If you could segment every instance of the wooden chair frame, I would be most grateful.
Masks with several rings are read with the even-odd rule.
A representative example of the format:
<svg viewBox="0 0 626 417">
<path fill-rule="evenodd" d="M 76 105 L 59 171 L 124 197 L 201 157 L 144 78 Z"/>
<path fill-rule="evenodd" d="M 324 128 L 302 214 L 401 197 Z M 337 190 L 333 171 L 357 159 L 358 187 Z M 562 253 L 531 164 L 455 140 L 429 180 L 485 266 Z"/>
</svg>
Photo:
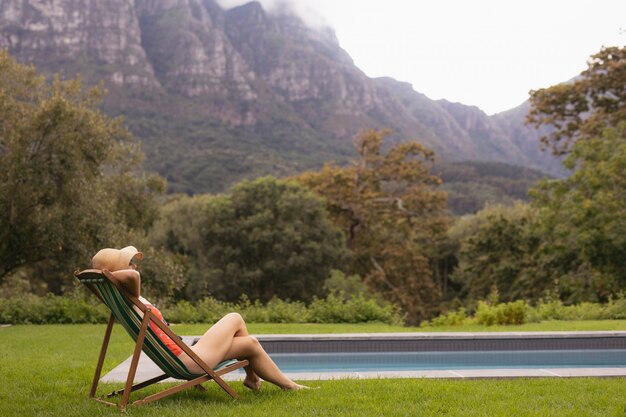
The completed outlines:
<svg viewBox="0 0 626 417">
<path fill-rule="evenodd" d="M 108 398 L 119 395 L 123 396 L 118 404 L 103 399 L 96 396 L 96 392 L 100 377 L 115 318 L 113 311 L 109 318 L 89 394 L 90 398 L 110 406 L 118 406 L 122 411 L 129 404 L 130 394 L 135 391 L 161 381 L 169 377 L 167 373 L 133 385 L 140 355 L 142 351 L 147 331 L 151 320 L 156 325 L 180 347 L 205 373 L 187 381 L 159 392 L 134 401 L 129 405 L 144 404 L 161 399 L 182 390 L 194 387 L 205 390 L 200 384 L 213 380 L 234 399 L 239 399 L 238 395 L 220 376 L 249 365 L 247 360 L 238 361 L 217 370 L 213 370 L 200 358 L 176 335 L 170 330 L 168 326 L 155 316 L 151 309 L 121 287 L 116 286 L 109 271 L 91 269 L 80 272 L 76 271 L 75 276 L 80 280 L 82 274 L 100 274 L 104 277 L 129 301 L 143 313 L 142 321 L 124 388 L 110 393 L 106 397 Z M 90 282 L 83 282 L 101 301 L 107 305 L 97 291 L 92 288 Z"/>
</svg>

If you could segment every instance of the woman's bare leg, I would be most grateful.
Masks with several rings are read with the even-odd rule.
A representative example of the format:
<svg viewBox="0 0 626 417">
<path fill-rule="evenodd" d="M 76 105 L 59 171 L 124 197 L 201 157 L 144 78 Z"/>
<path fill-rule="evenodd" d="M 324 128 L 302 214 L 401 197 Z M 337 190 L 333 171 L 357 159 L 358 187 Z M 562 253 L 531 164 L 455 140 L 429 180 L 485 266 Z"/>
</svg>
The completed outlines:
<svg viewBox="0 0 626 417">
<path fill-rule="evenodd" d="M 240 337 L 249 335 L 247 328 L 243 319 L 238 313 L 229 313 L 213 325 L 198 341 L 192 348 L 210 367 L 214 367 L 218 363 L 226 359 L 223 355 L 230 345 L 234 337 Z M 244 369 L 246 373 L 246 377 L 243 383 L 249 388 L 255 390 L 260 388 L 261 383 L 260 379 L 248 364 Z M 192 360 L 187 357 L 184 361 L 189 369 L 193 372 L 201 373 L 203 371 Z"/>
<path fill-rule="evenodd" d="M 245 368 L 246 378 L 243 383 L 251 389 L 258 389 L 260 385 L 260 377 L 279 386 L 284 389 L 297 389 L 302 386 L 294 383 L 281 372 L 254 337 L 249 336 L 244 320 L 238 313 L 229 313 L 221 319 L 207 331 L 191 349 L 212 368 L 223 360 L 232 359 L 248 359 L 251 364 Z M 191 372 L 202 372 L 200 368 L 194 363 L 181 357 Z"/>
<path fill-rule="evenodd" d="M 252 336 L 238 337 L 234 338 L 230 349 L 226 354 L 226 358 L 244 358 L 249 360 L 251 367 L 257 375 L 263 379 L 276 385 L 286 390 L 296 390 L 308 387 L 296 383 L 283 374 L 271 358 L 265 351 L 256 338 Z"/>
</svg>

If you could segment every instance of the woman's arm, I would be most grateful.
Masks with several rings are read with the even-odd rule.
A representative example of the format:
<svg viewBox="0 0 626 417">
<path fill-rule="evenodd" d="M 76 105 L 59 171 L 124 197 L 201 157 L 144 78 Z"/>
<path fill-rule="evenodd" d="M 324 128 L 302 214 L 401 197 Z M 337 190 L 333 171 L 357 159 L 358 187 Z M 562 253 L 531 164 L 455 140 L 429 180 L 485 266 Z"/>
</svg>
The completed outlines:
<svg viewBox="0 0 626 417">
<path fill-rule="evenodd" d="M 122 287 L 132 295 L 136 297 L 140 297 L 140 290 L 141 278 L 139 272 L 135 270 L 131 269 L 125 269 L 112 272 L 111 273 L 115 280 L 115 284 Z"/>
</svg>

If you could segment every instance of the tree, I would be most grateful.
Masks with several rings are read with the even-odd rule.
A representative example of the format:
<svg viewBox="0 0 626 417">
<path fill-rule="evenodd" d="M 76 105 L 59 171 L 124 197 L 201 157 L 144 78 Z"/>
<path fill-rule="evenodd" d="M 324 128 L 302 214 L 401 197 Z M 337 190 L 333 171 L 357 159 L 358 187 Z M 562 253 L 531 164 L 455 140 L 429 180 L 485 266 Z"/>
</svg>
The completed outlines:
<svg viewBox="0 0 626 417">
<path fill-rule="evenodd" d="M 462 243 L 459 255 L 459 265 L 452 278 L 463 285 L 462 296 L 472 301 L 486 297 L 492 286 L 496 286 L 502 300 L 536 299 L 550 292 L 557 291 L 562 300 L 569 304 L 585 301 L 603 302 L 620 293 L 626 284 L 626 273 L 623 267 L 624 254 L 626 250 L 626 237 L 623 232 L 626 226 L 626 121 L 614 128 L 607 128 L 602 136 L 575 142 L 563 163 L 569 168 L 577 168 L 568 179 L 541 180 L 531 191 L 532 205 L 518 205 L 512 208 L 489 207 L 454 226 L 458 240 Z"/>
<path fill-rule="evenodd" d="M 164 182 L 156 176 L 138 177 L 132 174 L 139 166 L 141 154 L 120 119 L 110 119 L 99 112 L 98 107 L 103 91 L 101 87 L 84 90 L 80 79 L 62 81 L 57 75 L 49 83 L 32 68 L 18 64 L 4 51 L 0 51 L 0 181 L 0 280 L 19 269 L 27 266 L 31 274 L 46 282 L 48 290 L 58 293 L 62 292 L 64 283 L 71 279 L 72 270 L 88 263 L 91 255 L 102 246 L 123 244 L 129 230 L 148 228 L 153 219 L 154 195 L 164 189 Z"/>
<path fill-rule="evenodd" d="M 626 48 L 606 47 L 590 58 L 587 69 L 573 82 L 531 92 L 531 110 L 527 120 L 537 126 L 551 125 L 555 131 L 541 139 L 546 144 L 551 145 L 555 153 L 568 154 L 563 162 L 566 167 L 575 171 L 565 180 L 542 181 L 532 193 L 534 207 L 538 209 L 540 232 L 544 238 L 535 258 L 545 264 L 556 281 L 562 297 L 569 301 L 592 300 L 605 300 L 626 284 L 626 277 L 622 271 L 623 254 L 626 247 L 622 232 L 626 217 L 624 211 L 626 188 L 624 181 L 625 168 L 624 121 L 626 117 Z"/>
<path fill-rule="evenodd" d="M 537 267 L 536 254 L 541 241 L 536 231 L 536 210 L 527 204 L 517 203 L 512 208 L 499 205 L 488 206 L 474 215 L 458 219 L 456 223 L 450 230 L 453 240 L 460 242 L 459 259 L 459 266 L 453 273 L 452 280 L 462 285 L 460 296 L 467 301 L 474 302 L 485 299 L 495 286 L 502 301 L 513 301 L 519 299 L 536 299 L 543 295 L 552 285 L 551 279 Z"/>
<path fill-rule="evenodd" d="M 542 139 L 543 144 L 551 146 L 555 154 L 565 154 L 564 165 L 573 171 L 568 179 L 541 180 L 530 192 L 532 203 L 530 207 L 503 212 L 481 213 L 483 223 L 463 242 L 459 267 L 453 277 L 464 282 L 467 295 L 471 298 L 485 297 L 490 285 L 496 285 L 505 300 L 520 298 L 537 298 L 547 291 L 557 290 L 565 302 L 604 301 L 618 293 L 626 283 L 626 276 L 622 267 L 626 241 L 622 232 L 626 224 L 626 181 L 626 142 L 625 138 L 626 98 L 626 48 L 604 48 L 588 62 L 588 69 L 572 82 L 531 92 L 531 110 L 526 121 L 538 127 L 547 125 L 554 129 Z"/>
<path fill-rule="evenodd" d="M 564 162 L 568 168 L 578 167 L 568 179 L 542 181 L 532 192 L 534 204 L 539 211 L 543 241 L 536 258 L 550 260 L 554 276 L 558 281 L 562 297 L 568 301 L 606 301 L 608 297 L 616 294 L 626 286 L 626 272 L 623 266 L 626 249 L 626 155 L 626 122 L 622 122 L 615 128 L 607 128 L 601 136 L 576 142 Z"/>
<path fill-rule="evenodd" d="M 186 257 L 188 286 L 186 296 L 194 300 L 210 294 L 229 301 L 236 301 L 242 294 L 266 302 L 275 297 L 308 301 L 324 292 L 323 285 L 331 270 L 340 268 L 347 256 L 343 235 L 328 219 L 322 200 L 298 184 L 269 177 L 264 177 L 251 182 L 245 181 L 233 187 L 227 195 L 183 197 L 164 207 L 161 219 L 154 227 L 153 244 Z"/>
<path fill-rule="evenodd" d="M 604 128 L 616 126 L 619 121 L 626 119 L 626 47 L 605 47 L 588 61 L 588 68 L 572 81 L 543 89 L 531 91 L 530 96 L 531 109 L 527 117 L 527 122 L 537 127 L 548 125 L 554 129 L 540 139 L 545 146 L 550 146 L 556 155 L 562 155 L 569 152 L 574 142 L 594 137 L 601 137 Z"/>
<path fill-rule="evenodd" d="M 434 158 L 434 153 L 416 142 L 401 143 L 383 152 L 383 139 L 389 132 L 366 131 L 355 139 L 354 143 L 359 158 L 346 168 L 327 164 L 321 171 L 302 174 L 296 179 L 326 199 L 332 218 L 346 233 L 348 248 L 355 253 L 351 271 L 362 276 L 369 288 L 382 294 L 388 300 L 401 306 L 407 314 L 407 321 L 415 323 L 426 317 L 432 312 L 441 293 L 441 289 L 433 279 L 432 265 L 436 258 L 437 241 L 443 238 L 447 223 L 445 213 L 445 193 L 435 190 L 441 181 L 430 172 Z"/>
</svg>

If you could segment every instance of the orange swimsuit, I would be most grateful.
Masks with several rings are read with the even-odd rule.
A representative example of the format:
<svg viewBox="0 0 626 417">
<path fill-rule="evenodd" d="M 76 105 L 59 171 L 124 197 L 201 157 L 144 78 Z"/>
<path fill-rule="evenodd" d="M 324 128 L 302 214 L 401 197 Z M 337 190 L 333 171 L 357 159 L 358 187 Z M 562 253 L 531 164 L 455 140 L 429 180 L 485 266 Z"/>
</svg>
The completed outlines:
<svg viewBox="0 0 626 417">
<path fill-rule="evenodd" d="M 179 356 L 183 352 L 181 348 L 160 328 L 152 321 L 150 321 L 150 328 L 155 334 L 175 356 Z M 169 324 L 164 320 L 161 312 L 155 306 L 143 299 L 144 303 L 148 307 L 149 307 L 155 316 L 164 323 L 169 326 Z"/>
</svg>

